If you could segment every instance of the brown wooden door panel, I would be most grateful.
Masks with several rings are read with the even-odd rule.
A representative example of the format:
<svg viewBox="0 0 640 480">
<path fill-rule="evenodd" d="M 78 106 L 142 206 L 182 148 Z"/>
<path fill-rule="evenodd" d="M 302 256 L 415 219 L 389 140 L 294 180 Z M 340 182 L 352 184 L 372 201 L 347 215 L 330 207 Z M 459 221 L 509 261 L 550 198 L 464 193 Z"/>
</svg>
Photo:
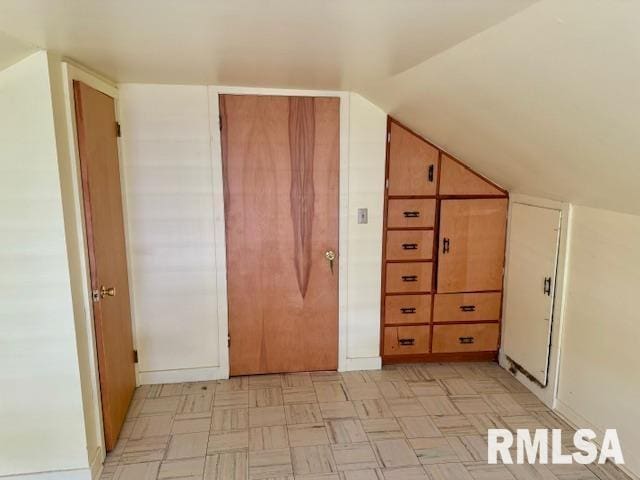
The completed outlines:
<svg viewBox="0 0 640 480">
<path fill-rule="evenodd" d="M 505 192 L 460 163 L 443 153 L 441 163 L 441 167 L 439 191 L 439 195 L 489 195 L 504 196 Z"/>
<path fill-rule="evenodd" d="M 385 324 L 420 323 L 426 323 L 430 322 L 431 314 L 431 295 L 426 294 L 424 295 L 391 295 L 385 297 Z"/>
<path fill-rule="evenodd" d="M 502 290 L 507 209 L 507 199 L 466 199 L 462 200 L 445 200 L 441 201 L 438 277 L 437 289 L 438 293 L 496 290 Z"/>
<path fill-rule="evenodd" d="M 438 169 L 438 150 L 414 134 L 394 122 L 391 122 L 390 133 L 389 164 L 389 176 L 388 195 L 436 195 Z"/>
<path fill-rule="evenodd" d="M 333 274 L 324 255 L 327 250 L 338 252 L 339 98 L 330 98 L 220 95 L 224 169 L 230 347 L 230 371 L 232 375 L 336 369 L 338 340 L 338 258 L 334 261 Z"/>
<path fill-rule="evenodd" d="M 388 231 L 386 242 L 386 260 L 430 260 L 433 256 L 433 230 L 421 231 Z"/>
<path fill-rule="evenodd" d="M 392 293 L 431 292 L 432 279 L 432 262 L 414 262 L 412 263 L 388 263 L 386 266 L 386 293 Z"/>
<path fill-rule="evenodd" d="M 482 321 L 493 320 L 500 320 L 501 300 L 502 295 L 499 291 L 490 293 L 472 293 L 450 294 L 436 294 L 434 302 L 434 322 Z"/>
<path fill-rule="evenodd" d="M 400 326 L 396 327 L 386 327 L 384 330 L 384 355 L 424 354 L 429 352 L 429 335 L 430 331 L 428 326 Z"/>
<path fill-rule="evenodd" d="M 114 448 L 128 409 L 135 387 L 135 374 L 123 215 L 116 133 L 115 105 L 114 99 L 78 81 L 74 81 L 74 90 L 78 144 L 82 179 L 84 210 L 92 290 L 99 291 L 101 287 L 114 288 L 114 296 L 106 296 L 93 304 L 93 308 L 106 448 L 108 451 Z"/>
<path fill-rule="evenodd" d="M 432 353 L 440 353 L 474 352 L 491 351 L 498 350 L 499 324 L 495 323 L 488 323 L 486 324 L 454 325 L 435 325 L 433 328 L 433 334 Z"/>
</svg>

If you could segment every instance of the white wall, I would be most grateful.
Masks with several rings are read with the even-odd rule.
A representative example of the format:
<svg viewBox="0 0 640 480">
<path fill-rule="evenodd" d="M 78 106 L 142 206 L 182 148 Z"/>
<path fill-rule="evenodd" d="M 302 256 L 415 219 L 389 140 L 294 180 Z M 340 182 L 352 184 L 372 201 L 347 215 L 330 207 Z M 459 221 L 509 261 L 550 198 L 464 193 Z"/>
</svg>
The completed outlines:
<svg viewBox="0 0 640 480">
<path fill-rule="evenodd" d="M 369 358 L 379 357 L 380 321 L 380 303 L 382 244 L 382 233 L 384 198 L 386 135 L 386 115 L 382 110 L 359 95 L 351 93 L 350 99 L 349 161 L 348 178 L 348 195 L 349 213 L 348 236 L 347 343 L 347 355 L 350 365 L 357 369 L 359 365 L 365 366 L 370 363 Z M 368 208 L 368 224 L 357 224 L 357 208 Z"/>
<path fill-rule="evenodd" d="M 640 341 L 640 311 L 638 307 L 640 287 L 640 217 L 584 207 L 573 207 L 566 300 L 566 310 L 561 352 L 560 382 L 558 394 L 558 410 L 576 425 L 592 426 L 601 431 L 607 428 L 617 428 L 628 469 L 640 476 L 640 372 L 638 356 Z"/>
<path fill-rule="evenodd" d="M 54 470 L 85 469 L 88 465 L 73 311 L 65 236 L 48 61 L 46 52 L 38 52 L 0 73 L 0 382 L 2 389 L 0 396 L 0 476 Z"/>
<path fill-rule="evenodd" d="M 141 383 L 165 382 L 224 377 L 228 374 L 226 338 L 227 326 L 224 260 L 225 244 L 217 110 L 217 87 L 125 84 L 120 86 L 120 109 L 123 131 L 124 169 L 131 252 L 133 302 Z M 386 115 L 359 95 L 346 95 L 348 128 L 343 130 L 349 139 L 347 170 L 347 200 L 348 216 L 340 225 L 348 225 L 341 235 L 346 241 L 348 251 L 346 276 L 341 278 L 341 300 L 346 306 L 346 327 L 341 337 L 346 357 L 343 368 L 379 368 L 379 302 Z M 356 218 L 357 207 L 369 208 L 369 225 L 358 225 Z"/>
</svg>

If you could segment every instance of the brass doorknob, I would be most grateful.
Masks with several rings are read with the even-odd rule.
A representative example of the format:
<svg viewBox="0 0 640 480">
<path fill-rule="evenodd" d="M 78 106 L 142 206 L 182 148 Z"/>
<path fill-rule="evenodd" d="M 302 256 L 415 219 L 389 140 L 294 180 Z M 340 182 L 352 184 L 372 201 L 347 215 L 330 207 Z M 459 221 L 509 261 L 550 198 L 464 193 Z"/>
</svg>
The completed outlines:
<svg viewBox="0 0 640 480">
<path fill-rule="evenodd" d="M 325 258 L 328 260 L 330 268 L 331 274 L 333 274 L 333 263 L 336 258 L 336 253 L 332 250 L 327 250 L 325 253 Z"/>
<path fill-rule="evenodd" d="M 116 291 L 115 287 L 107 287 L 103 285 L 100 290 L 100 296 L 101 298 L 105 298 L 106 296 L 110 296 L 112 297 L 116 295 Z"/>
</svg>

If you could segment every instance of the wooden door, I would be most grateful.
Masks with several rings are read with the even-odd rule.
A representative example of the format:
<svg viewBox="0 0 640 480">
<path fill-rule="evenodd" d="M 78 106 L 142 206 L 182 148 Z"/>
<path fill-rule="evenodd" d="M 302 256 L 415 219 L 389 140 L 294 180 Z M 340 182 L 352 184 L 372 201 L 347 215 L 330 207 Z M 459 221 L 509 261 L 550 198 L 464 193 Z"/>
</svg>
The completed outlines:
<svg viewBox="0 0 640 480">
<path fill-rule="evenodd" d="M 235 375 L 336 369 L 338 346 L 338 267 L 339 175 L 339 98 L 236 95 L 220 95 L 226 226 L 227 270 L 230 347 L 230 374 Z M 336 252 L 332 270 L 325 252 Z"/>
<path fill-rule="evenodd" d="M 552 325 L 553 305 L 561 214 L 559 210 L 514 203 L 511 208 L 507 289 L 506 288 L 504 347 L 507 355 L 525 369 L 545 387 L 547 381 L 547 377 Z"/>
<path fill-rule="evenodd" d="M 437 291 L 441 293 L 498 290 L 502 289 L 507 208 L 507 199 L 481 199 L 441 200 L 438 264 L 438 276 Z"/>
<path fill-rule="evenodd" d="M 423 195 L 428 196 L 436 194 L 439 151 L 421 138 L 394 122 L 391 122 L 390 128 L 388 178 L 388 195 Z"/>
<path fill-rule="evenodd" d="M 114 448 L 126 416 L 135 387 L 135 376 L 128 279 L 118 153 L 114 99 L 78 81 L 74 81 L 74 89 L 78 145 L 80 158 L 85 222 L 90 271 L 91 287 L 94 295 L 93 308 L 101 394 L 105 443 L 108 451 Z"/>
</svg>

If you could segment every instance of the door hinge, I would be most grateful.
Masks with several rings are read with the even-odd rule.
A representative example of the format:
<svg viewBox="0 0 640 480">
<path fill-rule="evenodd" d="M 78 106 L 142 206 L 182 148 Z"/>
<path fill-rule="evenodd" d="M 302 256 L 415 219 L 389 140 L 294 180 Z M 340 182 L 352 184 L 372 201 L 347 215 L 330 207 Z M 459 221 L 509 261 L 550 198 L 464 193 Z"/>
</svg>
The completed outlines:
<svg viewBox="0 0 640 480">
<path fill-rule="evenodd" d="M 228 336 L 228 347 L 230 347 L 231 343 L 231 338 L 229 334 Z"/>
<path fill-rule="evenodd" d="M 116 133 L 117 137 L 122 137 L 121 126 L 119 122 L 116 122 Z"/>
<path fill-rule="evenodd" d="M 133 350 L 133 355 L 134 363 L 137 364 L 138 364 L 139 361 L 138 356 L 138 352 L 137 350 Z"/>
<path fill-rule="evenodd" d="M 220 114 L 219 117 L 219 129 L 221 132 L 223 127 L 222 122 L 222 118 Z"/>
<path fill-rule="evenodd" d="M 390 142 L 390 139 L 391 135 L 389 131 L 387 134 L 387 142 Z"/>
<path fill-rule="evenodd" d="M 389 179 L 387 179 L 389 178 L 385 179 L 385 188 L 388 189 L 389 187 Z"/>
<path fill-rule="evenodd" d="M 100 300 L 100 291 L 96 289 L 97 290 L 92 290 L 92 295 L 91 295 L 93 303 L 101 301 Z"/>
</svg>

